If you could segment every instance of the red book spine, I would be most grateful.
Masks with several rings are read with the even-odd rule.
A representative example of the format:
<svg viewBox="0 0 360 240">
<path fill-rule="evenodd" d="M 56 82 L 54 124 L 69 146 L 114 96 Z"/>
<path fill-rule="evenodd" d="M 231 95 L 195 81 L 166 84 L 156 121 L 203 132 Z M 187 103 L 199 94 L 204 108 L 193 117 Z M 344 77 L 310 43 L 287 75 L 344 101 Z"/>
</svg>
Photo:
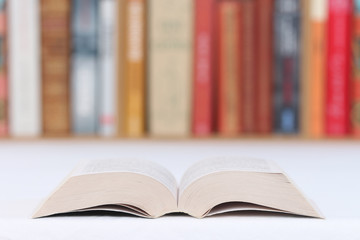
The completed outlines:
<svg viewBox="0 0 360 240">
<path fill-rule="evenodd" d="M 213 78 L 214 74 L 213 69 L 214 41 L 213 43 L 214 34 L 214 18 L 215 0 L 195 0 L 195 10 L 194 57 L 194 76 L 193 107 L 193 132 L 195 136 L 205 136 L 211 134 L 212 130 L 212 126 L 213 106 L 212 102 L 213 98 Z"/>
<path fill-rule="evenodd" d="M 256 130 L 258 133 L 265 134 L 272 132 L 272 92 L 273 80 L 272 78 L 273 74 L 272 70 L 273 68 L 272 64 L 273 60 L 273 41 L 272 43 L 273 35 L 273 20 L 274 0 L 263 0 L 261 1 L 255 1 L 255 57 L 256 71 L 254 72 L 256 81 L 256 91 L 255 89 L 256 105 L 255 114 Z"/>
<path fill-rule="evenodd" d="M 241 39 L 242 44 L 240 52 L 242 53 L 241 60 L 243 68 L 242 69 L 242 84 L 241 88 L 242 94 L 242 100 L 243 106 L 241 107 L 242 111 L 241 115 L 242 119 L 242 124 L 241 128 L 244 133 L 254 133 L 256 126 L 255 117 L 256 105 L 256 93 L 255 64 L 255 7 L 255 0 L 245 0 L 241 2 L 242 6 L 242 21 L 241 19 L 242 27 Z"/>
<path fill-rule="evenodd" d="M 7 30 L 6 15 L 6 7 L 4 2 L 0 6 L 0 62 L 0 137 L 6 136 L 8 133 L 8 116 L 7 112 L 8 100 L 7 74 L 6 67 L 6 55 L 5 57 L 6 49 L 6 34 Z"/>
<path fill-rule="evenodd" d="M 353 61 L 352 90 L 352 107 L 351 112 L 352 126 L 352 130 L 355 137 L 360 138 L 360 8 L 359 4 L 356 4 L 355 7 L 353 21 L 353 47 L 352 51 Z M 358 0 L 355 3 L 360 3 L 360 1 Z"/>
<path fill-rule="evenodd" d="M 350 72 L 351 22 L 352 0 L 329 0 L 328 33 L 328 51 L 327 74 L 326 101 L 325 126 L 327 135 L 330 136 L 339 137 L 344 136 L 349 133 L 350 125 L 350 93 L 349 89 L 350 79 Z"/>
</svg>

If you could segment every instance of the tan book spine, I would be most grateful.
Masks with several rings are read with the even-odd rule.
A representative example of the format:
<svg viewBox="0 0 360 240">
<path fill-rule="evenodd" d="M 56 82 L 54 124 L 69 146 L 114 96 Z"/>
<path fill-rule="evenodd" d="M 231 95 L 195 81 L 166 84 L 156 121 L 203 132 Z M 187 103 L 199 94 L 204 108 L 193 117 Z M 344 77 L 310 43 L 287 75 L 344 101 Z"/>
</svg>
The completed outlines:
<svg viewBox="0 0 360 240">
<path fill-rule="evenodd" d="M 42 115 L 43 129 L 44 135 L 67 135 L 70 131 L 69 87 L 70 49 L 70 0 L 41 0 L 41 52 L 42 74 L 42 102 L 43 110 Z"/>
<path fill-rule="evenodd" d="M 124 7 L 122 12 L 125 16 L 125 19 L 123 27 L 125 32 L 123 50 L 124 68 L 123 66 L 124 76 L 124 111 L 123 117 L 124 123 L 124 132 L 125 136 L 134 137 L 139 137 L 144 134 L 145 120 L 145 64 L 146 54 L 145 47 L 145 42 L 146 30 L 145 26 L 146 20 L 146 0 L 125 0 Z"/>
<path fill-rule="evenodd" d="M 124 70 L 125 56 L 124 52 L 125 50 L 123 46 L 125 42 L 124 35 L 125 37 L 125 28 L 124 28 L 126 16 L 123 14 L 125 6 L 126 0 L 117 0 L 117 4 L 116 19 L 117 19 L 116 26 L 116 35 L 115 33 L 116 41 L 116 60 L 115 58 L 117 69 L 116 67 L 117 89 L 117 117 L 116 115 L 117 123 L 117 135 L 121 137 L 125 136 L 125 123 L 124 119 L 125 99 L 124 97 L 125 93 L 124 84 L 125 74 Z"/>
<path fill-rule="evenodd" d="M 193 0 L 153 0 L 148 3 L 149 9 L 149 45 L 149 62 L 148 66 L 149 86 L 148 106 L 149 122 L 149 130 L 151 135 L 184 136 L 189 135 L 191 130 L 191 119 L 192 71 L 193 65 L 192 61 L 193 33 Z"/>
</svg>

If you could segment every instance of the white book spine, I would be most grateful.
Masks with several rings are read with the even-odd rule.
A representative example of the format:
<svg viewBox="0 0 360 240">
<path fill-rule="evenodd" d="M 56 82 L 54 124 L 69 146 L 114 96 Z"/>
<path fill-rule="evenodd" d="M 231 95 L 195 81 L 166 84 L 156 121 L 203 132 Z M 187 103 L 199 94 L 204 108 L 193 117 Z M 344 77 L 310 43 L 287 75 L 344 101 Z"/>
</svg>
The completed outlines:
<svg viewBox="0 0 360 240">
<path fill-rule="evenodd" d="M 10 99 L 9 103 L 10 131 L 10 135 L 24 137 L 34 137 L 41 134 L 41 91 L 40 58 L 39 15 L 39 0 L 8 0 L 9 18 L 9 85 Z"/>
<path fill-rule="evenodd" d="M 328 4 L 327 0 L 311 0 L 310 3 L 310 16 L 313 20 L 321 22 L 325 21 L 327 17 L 328 5 Z"/>
<path fill-rule="evenodd" d="M 100 108 L 99 131 L 100 136 L 106 136 L 110 137 L 115 135 L 116 131 L 115 125 L 116 107 L 116 88 L 115 61 L 115 28 L 116 0 L 101 0 L 99 3 L 99 53 L 100 89 Z"/>
</svg>

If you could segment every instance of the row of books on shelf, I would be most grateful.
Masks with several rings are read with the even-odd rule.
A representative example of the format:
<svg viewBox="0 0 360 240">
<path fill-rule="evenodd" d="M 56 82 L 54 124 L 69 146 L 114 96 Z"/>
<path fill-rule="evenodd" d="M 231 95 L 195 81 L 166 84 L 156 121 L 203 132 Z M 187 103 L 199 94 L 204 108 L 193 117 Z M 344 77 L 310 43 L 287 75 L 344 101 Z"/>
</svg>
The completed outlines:
<svg viewBox="0 0 360 240">
<path fill-rule="evenodd" d="M 82 0 L 2 0 L 0 4 L 0 136 L 52 136 L 89 135 L 139 137 L 147 135 L 156 136 L 210 136 L 214 134 L 229 136 L 282 133 L 289 134 L 299 134 L 314 138 L 331 137 L 360 136 L 360 0 Z"/>
</svg>

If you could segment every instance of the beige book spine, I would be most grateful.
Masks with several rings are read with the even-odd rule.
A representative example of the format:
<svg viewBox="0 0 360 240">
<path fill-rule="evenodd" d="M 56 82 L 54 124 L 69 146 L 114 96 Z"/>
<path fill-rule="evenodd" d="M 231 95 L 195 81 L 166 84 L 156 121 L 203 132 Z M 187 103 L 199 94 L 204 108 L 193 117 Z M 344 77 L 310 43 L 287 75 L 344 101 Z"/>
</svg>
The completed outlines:
<svg viewBox="0 0 360 240">
<path fill-rule="evenodd" d="M 149 2 L 149 23 L 148 32 L 149 41 L 148 58 L 149 62 L 148 67 L 149 84 L 148 89 L 148 107 L 149 131 L 151 135 L 164 136 L 185 136 L 190 133 L 191 121 L 192 65 L 193 29 L 193 0 L 156 0 Z"/>
</svg>

